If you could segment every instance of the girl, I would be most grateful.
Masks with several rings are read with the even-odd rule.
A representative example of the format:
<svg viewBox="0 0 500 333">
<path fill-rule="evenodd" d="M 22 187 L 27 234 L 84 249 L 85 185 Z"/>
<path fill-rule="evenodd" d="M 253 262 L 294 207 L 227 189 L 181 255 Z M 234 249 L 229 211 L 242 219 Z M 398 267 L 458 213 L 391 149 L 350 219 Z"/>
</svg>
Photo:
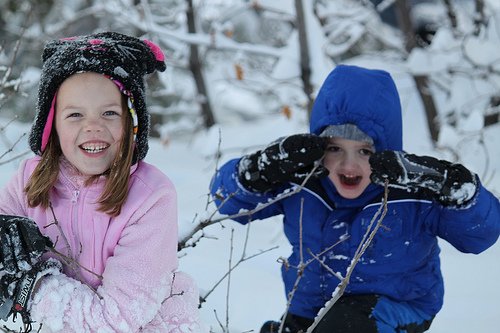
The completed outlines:
<svg viewBox="0 0 500 333">
<path fill-rule="evenodd" d="M 402 153 L 402 120 L 399 96 L 392 78 L 385 71 L 340 65 L 332 71 L 319 91 L 310 119 L 311 134 L 297 134 L 278 140 L 262 150 L 228 162 L 214 175 L 211 190 L 222 214 L 235 214 L 244 209 L 254 213 L 235 219 L 241 223 L 283 214 L 284 231 L 292 247 L 292 253 L 281 270 L 287 296 L 293 294 L 288 313 L 283 317 L 285 332 L 305 332 L 313 323 L 318 312 L 331 297 L 340 281 L 338 275 L 344 276 L 384 196 L 384 182 L 389 182 L 388 210 L 376 235 L 354 270 L 344 294 L 317 325 L 313 332 L 360 333 L 417 333 L 426 331 L 443 304 L 444 287 L 440 269 L 438 237 L 445 239 L 462 252 L 480 253 L 496 242 L 500 231 L 500 202 L 484 188 L 477 177 L 463 166 L 429 157 Z M 290 188 L 302 184 L 310 173 L 310 178 L 297 193 L 274 201 L 281 193 L 290 192 Z M 267 322 L 260 333 L 277 332 L 281 323 Z M 302 273 L 298 271 L 299 264 L 313 260 Z M 264 209 L 256 210 L 261 203 L 267 203 Z"/>
<path fill-rule="evenodd" d="M 192 280 L 185 274 L 177 271 L 177 218 L 175 189 L 169 179 L 155 167 L 143 161 L 148 149 L 149 118 L 144 99 L 144 75 L 165 70 L 164 55 L 152 42 L 112 32 L 105 32 L 49 42 L 44 49 L 37 113 L 29 138 L 30 147 L 38 156 L 26 160 L 0 196 L 0 212 L 7 215 L 2 216 L 0 227 L 3 244 L 0 272 L 3 300 L 0 304 L 0 317 L 20 314 L 26 326 L 41 325 L 43 332 L 199 332 L 201 328 L 198 315 L 198 293 Z"/>
</svg>

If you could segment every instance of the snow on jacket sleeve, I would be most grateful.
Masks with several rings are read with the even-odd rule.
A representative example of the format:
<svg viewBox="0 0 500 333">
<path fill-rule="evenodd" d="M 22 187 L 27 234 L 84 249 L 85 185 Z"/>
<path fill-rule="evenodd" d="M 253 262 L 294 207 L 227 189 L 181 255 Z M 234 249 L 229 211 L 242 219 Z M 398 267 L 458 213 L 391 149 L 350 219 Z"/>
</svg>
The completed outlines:
<svg viewBox="0 0 500 333">
<path fill-rule="evenodd" d="M 260 204 L 265 203 L 275 198 L 280 191 L 266 193 L 264 194 L 252 192 L 244 188 L 238 179 L 237 172 L 237 166 L 240 159 L 233 159 L 224 164 L 217 172 L 214 176 L 211 183 L 211 193 L 214 198 L 220 214 L 231 215 L 241 212 L 254 210 Z M 251 215 L 252 219 L 262 219 L 282 213 L 280 203 L 278 202 L 256 212 Z M 249 216 L 243 216 L 233 219 L 243 224 L 249 221 Z"/>
<path fill-rule="evenodd" d="M 485 250 L 494 244 L 498 239 L 500 232 L 500 204 L 499 200 L 479 183 L 479 188 L 470 206 L 466 208 L 442 207 L 439 222 L 433 226 L 435 233 L 440 237 L 446 240 L 461 252 L 470 253 L 479 253 Z"/>
</svg>

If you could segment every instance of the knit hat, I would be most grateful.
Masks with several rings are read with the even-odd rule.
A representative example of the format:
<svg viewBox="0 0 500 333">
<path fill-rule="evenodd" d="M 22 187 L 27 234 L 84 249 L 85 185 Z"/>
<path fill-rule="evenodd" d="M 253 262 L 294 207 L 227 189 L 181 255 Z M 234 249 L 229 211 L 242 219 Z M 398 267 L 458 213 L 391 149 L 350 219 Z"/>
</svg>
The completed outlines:
<svg viewBox="0 0 500 333">
<path fill-rule="evenodd" d="M 29 137 L 30 148 L 36 155 L 41 155 L 44 150 L 50 134 L 54 117 L 55 97 L 59 88 L 63 81 L 75 73 L 86 72 L 94 72 L 106 75 L 116 84 L 122 93 L 128 96 L 128 106 L 132 116 L 135 128 L 136 140 L 135 145 L 136 149 L 134 160 L 140 160 L 144 158 L 148 150 L 148 141 L 150 117 L 146 109 L 144 76 L 157 70 L 163 72 L 166 68 L 164 60 L 164 54 L 158 46 L 152 42 L 114 32 L 103 32 L 90 35 L 67 38 L 48 42 L 43 50 L 42 59 L 43 64 L 38 93 L 37 112 Z"/>
<path fill-rule="evenodd" d="M 320 135 L 322 137 L 338 137 L 350 140 L 366 142 L 372 145 L 375 143 L 372 138 L 362 131 L 354 124 L 347 123 L 347 124 L 334 125 L 330 125 L 325 128 Z"/>
</svg>

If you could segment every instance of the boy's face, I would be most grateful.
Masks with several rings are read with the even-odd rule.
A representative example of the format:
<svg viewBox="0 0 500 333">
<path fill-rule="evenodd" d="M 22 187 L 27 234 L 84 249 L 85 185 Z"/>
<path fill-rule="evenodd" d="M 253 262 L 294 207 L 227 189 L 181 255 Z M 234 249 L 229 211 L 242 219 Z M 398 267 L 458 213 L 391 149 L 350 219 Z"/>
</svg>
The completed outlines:
<svg viewBox="0 0 500 333">
<path fill-rule="evenodd" d="M 123 134 L 123 124 L 122 117 L 124 113 L 121 94 L 116 85 L 108 78 L 100 74 L 88 72 L 73 75 L 64 81 L 58 91 L 56 104 L 55 125 L 62 151 L 67 160 L 84 175 L 100 175 L 109 169 L 119 149 Z"/>
<path fill-rule="evenodd" d="M 370 183 L 370 177 L 371 171 L 369 162 L 369 158 L 375 150 L 373 146 L 366 142 L 349 140 L 336 137 L 332 137 L 329 142 L 323 164 L 329 171 L 329 177 L 341 196 L 348 199 L 353 199 L 359 197 L 364 191 Z"/>
</svg>

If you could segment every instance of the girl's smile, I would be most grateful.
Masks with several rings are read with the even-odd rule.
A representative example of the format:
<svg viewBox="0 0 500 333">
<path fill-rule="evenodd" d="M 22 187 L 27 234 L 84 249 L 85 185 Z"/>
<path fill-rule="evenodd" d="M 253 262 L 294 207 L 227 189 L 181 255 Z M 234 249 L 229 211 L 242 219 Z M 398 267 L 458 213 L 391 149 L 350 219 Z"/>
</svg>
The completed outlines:
<svg viewBox="0 0 500 333">
<path fill-rule="evenodd" d="M 81 144 L 79 148 L 83 149 L 86 153 L 93 154 L 91 155 L 100 153 L 109 147 L 111 146 L 107 143 L 103 142 L 86 142 L 88 143 Z"/>
</svg>

